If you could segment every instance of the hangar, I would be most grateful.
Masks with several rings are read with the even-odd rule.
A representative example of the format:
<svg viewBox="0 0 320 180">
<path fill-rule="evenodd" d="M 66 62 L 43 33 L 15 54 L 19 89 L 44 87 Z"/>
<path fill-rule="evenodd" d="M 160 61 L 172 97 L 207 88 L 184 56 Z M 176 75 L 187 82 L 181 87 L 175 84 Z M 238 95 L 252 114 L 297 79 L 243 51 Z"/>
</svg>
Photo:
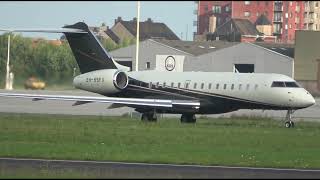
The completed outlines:
<svg viewBox="0 0 320 180">
<path fill-rule="evenodd" d="M 169 40 L 159 39 L 148 39 L 141 42 L 140 43 L 138 70 L 181 71 L 194 71 L 217 72 L 235 72 L 258 73 L 278 73 L 293 77 L 294 57 L 294 49 L 293 45 L 286 44 L 264 43 L 235 42 L 217 41 L 196 42 L 194 41 Z M 135 44 L 127 47 L 115 50 L 109 53 L 121 64 L 130 64 L 132 69 L 135 69 Z"/>
</svg>

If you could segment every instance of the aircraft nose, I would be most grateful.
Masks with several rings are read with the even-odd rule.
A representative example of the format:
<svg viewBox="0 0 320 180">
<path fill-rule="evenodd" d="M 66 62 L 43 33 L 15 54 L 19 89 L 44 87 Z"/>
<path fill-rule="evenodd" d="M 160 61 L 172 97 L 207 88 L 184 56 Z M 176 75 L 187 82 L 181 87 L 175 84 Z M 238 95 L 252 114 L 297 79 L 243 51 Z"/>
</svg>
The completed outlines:
<svg viewBox="0 0 320 180">
<path fill-rule="evenodd" d="M 307 91 L 308 97 L 307 99 L 306 97 L 305 103 L 307 107 L 314 105 L 316 103 L 314 97 L 308 92 Z"/>
</svg>

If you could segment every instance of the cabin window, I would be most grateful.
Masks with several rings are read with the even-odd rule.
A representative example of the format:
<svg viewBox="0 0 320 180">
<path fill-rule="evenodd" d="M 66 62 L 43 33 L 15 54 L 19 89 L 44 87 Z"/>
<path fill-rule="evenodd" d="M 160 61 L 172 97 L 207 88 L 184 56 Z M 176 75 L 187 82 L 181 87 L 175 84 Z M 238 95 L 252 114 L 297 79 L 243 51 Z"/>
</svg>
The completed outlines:
<svg viewBox="0 0 320 180">
<path fill-rule="evenodd" d="M 197 87 L 197 83 L 194 83 L 194 89 L 198 88 Z"/>
<path fill-rule="evenodd" d="M 201 89 L 205 88 L 204 87 L 204 83 L 201 84 Z"/>
<path fill-rule="evenodd" d="M 227 84 L 224 84 L 224 87 L 222 88 L 226 89 L 227 88 Z"/>
<path fill-rule="evenodd" d="M 242 88 L 242 84 L 239 84 L 239 90 L 243 89 Z"/>
<path fill-rule="evenodd" d="M 219 84 L 216 84 L 216 89 L 219 89 Z"/>
<path fill-rule="evenodd" d="M 189 87 L 189 83 L 185 83 L 185 88 L 188 89 Z"/>
<path fill-rule="evenodd" d="M 172 81 L 171 85 L 172 89 L 174 87 L 174 83 Z"/>
<path fill-rule="evenodd" d="M 213 84 L 209 83 L 208 88 L 211 89 L 212 85 Z"/>
<path fill-rule="evenodd" d="M 247 84 L 246 89 L 247 90 L 249 90 L 250 84 Z"/>
<path fill-rule="evenodd" d="M 231 85 L 231 90 L 235 89 L 234 88 L 234 84 Z"/>
</svg>

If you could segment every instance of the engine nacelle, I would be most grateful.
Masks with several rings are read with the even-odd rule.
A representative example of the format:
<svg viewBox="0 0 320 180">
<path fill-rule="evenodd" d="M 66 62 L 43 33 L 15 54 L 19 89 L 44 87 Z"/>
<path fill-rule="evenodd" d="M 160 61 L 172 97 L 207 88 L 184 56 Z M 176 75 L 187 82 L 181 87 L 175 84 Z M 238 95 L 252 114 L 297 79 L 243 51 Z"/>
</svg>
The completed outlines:
<svg viewBox="0 0 320 180">
<path fill-rule="evenodd" d="M 118 92 L 125 89 L 128 85 L 129 79 L 127 75 L 124 71 L 116 69 L 106 69 L 104 70 L 98 70 L 89 72 L 75 77 L 73 81 L 73 83 L 76 88 L 84 90 L 101 94 L 112 94 Z"/>
</svg>

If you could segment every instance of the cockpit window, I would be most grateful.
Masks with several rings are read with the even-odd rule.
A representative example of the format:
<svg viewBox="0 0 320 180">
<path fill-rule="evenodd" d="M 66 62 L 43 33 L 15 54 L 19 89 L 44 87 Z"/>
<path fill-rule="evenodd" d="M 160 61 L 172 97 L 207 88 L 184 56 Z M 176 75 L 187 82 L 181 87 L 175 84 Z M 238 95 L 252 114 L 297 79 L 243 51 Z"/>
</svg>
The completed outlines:
<svg viewBox="0 0 320 180">
<path fill-rule="evenodd" d="M 285 86 L 284 82 L 276 81 L 274 81 L 271 86 L 272 87 L 285 87 Z"/>
<path fill-rule="evenodd" d="M 285 82 L 286 87 L 299 87 L 299 85 L 295 82 Z"/>
<path fill-rule="evenodd" d="M 288 82 L 278 81 L 274 81 L 271 86 L 272 87 L 292 87 L 290 88 L 295 87 L 293 88 L 298 87 L 300 86 L 295 82 Z"/>
</svg>

